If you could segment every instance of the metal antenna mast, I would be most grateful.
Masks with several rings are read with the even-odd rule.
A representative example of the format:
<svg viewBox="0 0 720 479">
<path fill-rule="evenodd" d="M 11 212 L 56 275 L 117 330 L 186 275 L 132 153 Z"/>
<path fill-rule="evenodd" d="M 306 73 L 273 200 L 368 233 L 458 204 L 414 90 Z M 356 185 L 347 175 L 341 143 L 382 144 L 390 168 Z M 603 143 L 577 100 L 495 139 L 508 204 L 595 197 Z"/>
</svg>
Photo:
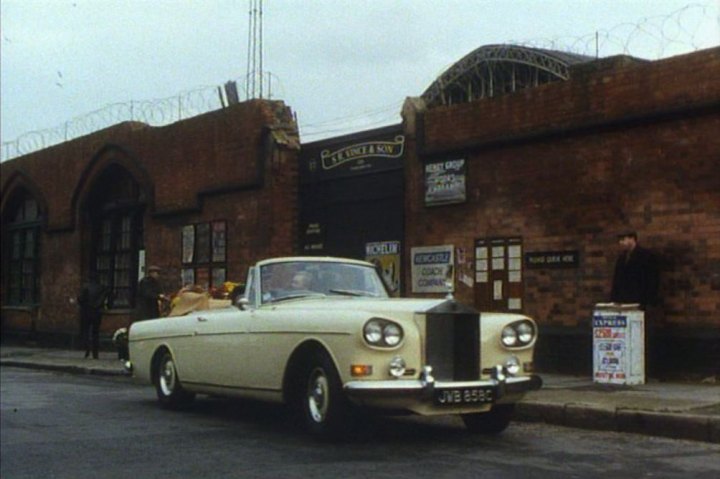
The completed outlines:
<svg viewBox="0 0 720 479">
<path fill-rule="evenodd" d="M 249 17 L 248 40 L 248 62 L 246 80 L 246 91 L 247 99 L 256 98 L 263 99 L 263 30 L 262 23 L 263 9 L 262 0 L 249 0 Z"/>
</svg>

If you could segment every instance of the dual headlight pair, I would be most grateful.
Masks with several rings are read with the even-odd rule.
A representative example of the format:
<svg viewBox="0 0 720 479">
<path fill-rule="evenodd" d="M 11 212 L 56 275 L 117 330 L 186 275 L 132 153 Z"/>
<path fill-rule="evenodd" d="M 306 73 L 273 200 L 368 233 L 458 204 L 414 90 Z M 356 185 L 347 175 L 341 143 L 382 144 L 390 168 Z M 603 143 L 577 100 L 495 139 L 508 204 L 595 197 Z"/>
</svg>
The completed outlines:
<svg viewBox="0 0 720 479">
<path fill-rule="evenodd" d="M 363 334 L 365 340 L 369 345 L 379 347 L 394 347 L 400 344 L 403 338 L 403 330 L 399 325 L 391 321 L 380 318 L 372 318 L 364 325 Z"/>
<path fill-rule="evenodd" d="M 536 337 L 536 330 L 534 325 L 532 322 L 525 320 L 520 320 L 512 323 L 504 327 L 501 334 L 501 341 L 504 346 L 509 347 L 522 347 L 530 345 Z"/>
</svg>

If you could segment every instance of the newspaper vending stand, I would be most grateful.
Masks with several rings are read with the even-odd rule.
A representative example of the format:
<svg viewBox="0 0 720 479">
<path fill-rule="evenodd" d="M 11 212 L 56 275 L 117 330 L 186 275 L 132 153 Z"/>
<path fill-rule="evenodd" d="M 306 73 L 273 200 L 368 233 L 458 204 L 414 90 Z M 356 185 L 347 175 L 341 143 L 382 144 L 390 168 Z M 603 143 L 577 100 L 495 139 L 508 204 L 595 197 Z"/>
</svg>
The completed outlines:
<svg viewBox="0 0 720 479">
<path fill-rule="evenodd" d="M 593 315 L 593 381 L 599 383 L 636 385 L 645 383 L 645 335 L 644 312 L 640 310 L 637 304 L 626 304 L 606 303 L 596 305 Z"/>
</svg>

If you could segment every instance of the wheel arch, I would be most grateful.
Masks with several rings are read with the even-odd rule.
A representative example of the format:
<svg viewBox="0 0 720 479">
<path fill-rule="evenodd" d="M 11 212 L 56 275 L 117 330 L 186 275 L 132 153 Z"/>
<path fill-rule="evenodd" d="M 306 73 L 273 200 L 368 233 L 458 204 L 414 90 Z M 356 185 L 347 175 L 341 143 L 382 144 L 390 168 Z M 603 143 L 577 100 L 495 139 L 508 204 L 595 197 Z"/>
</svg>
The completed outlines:
<svg viewBox="0 0 720 479">
<path fill-rule="evenodd" d="M 338 365 L 336 359 L 326 344 L 315 338 L 311 339 L 307 339 L 298 345 L 293 351 L 287 361 L 283 375 L 282 388 L 282 393 L 283 403 L 292 404 L 292 398 L 302 389 L 302 377 L 300 373 L 302 369 L 312 357 L 318 354 L 325 354 L 329 357 L 335 368 L 339 372 Z"/>
</svg>

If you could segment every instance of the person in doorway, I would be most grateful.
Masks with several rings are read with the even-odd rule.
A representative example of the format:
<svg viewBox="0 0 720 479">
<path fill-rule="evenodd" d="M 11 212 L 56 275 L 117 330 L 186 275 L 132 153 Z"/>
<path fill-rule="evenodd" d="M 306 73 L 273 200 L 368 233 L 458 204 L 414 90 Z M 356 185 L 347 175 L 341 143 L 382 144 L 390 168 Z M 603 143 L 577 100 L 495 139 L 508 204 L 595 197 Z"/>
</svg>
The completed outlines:
<svg viewBox="0 0 720 479">
<path fill-rule="evenodd" d="M 99 333 L 102 317 L 102 312 L 106 305 L 108 298 L 108 289 L 104 286 L 100 284 L 95 274 L 91 274 L 83 285 L 77 299 L 80 310 L 80 317 L 81 339 L 85 349 L 85 358 L 89 358 L 91 351 L 93 359 L 98 359 L 99 355 Z"/>
<path fill-rule="evenodd" d="M 628 232 L 618 235 L 618 243 L 622 251 L 616 261 L 611 292 L 611 301 L 617 303 L 637 303 L 643 312 L 649 306 L 655 305 L 657 301 L 659 278 L 656 261 L 652 253 L 648 250 L 639 246 L 636 232 Z"/>
<path fill-rule="evenodd" d="M 161 290 L 159 279 L 161 269 L 157 266 L 149 266 L 147 270 L 147 275 L 139 283 L 137 287 L 135 307 L 135 312 L 136 320 L 142 320 L 156 318 L 160 317 L 159 301 L 163 301 L 166 299 Z"/>
</svg>

